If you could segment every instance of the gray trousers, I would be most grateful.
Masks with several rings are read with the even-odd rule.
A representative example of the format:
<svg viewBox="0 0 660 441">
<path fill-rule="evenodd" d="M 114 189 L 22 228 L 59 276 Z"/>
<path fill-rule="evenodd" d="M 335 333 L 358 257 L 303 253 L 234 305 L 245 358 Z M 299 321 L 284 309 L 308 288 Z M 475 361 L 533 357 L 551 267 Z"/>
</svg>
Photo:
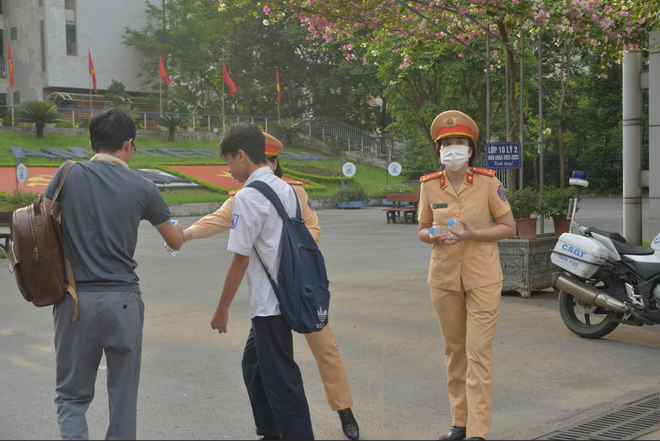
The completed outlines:
<svg viewBox="0 0 660 441">
<path fill-rule="evenodd" d="M 144 319 L 144 305 L 138 292 L 79 292 L 79 317 L 74 323 L 69 322 L 73 309 L 71 299 L 68 293 L 64 302 L 53 307 L 55 337 L 57 396 L 55 402 L 62 439 L 88 439 L 89 435 L 85 414 L 94 396 L 96 377 L 103 351 L 105 351 L 107 366 L 107 385 L 109 400 L 109 425 L 105 439 L 136 439 L 136 418 L 137 396 L 141 362 L 142 334 Z"/>
</svg>

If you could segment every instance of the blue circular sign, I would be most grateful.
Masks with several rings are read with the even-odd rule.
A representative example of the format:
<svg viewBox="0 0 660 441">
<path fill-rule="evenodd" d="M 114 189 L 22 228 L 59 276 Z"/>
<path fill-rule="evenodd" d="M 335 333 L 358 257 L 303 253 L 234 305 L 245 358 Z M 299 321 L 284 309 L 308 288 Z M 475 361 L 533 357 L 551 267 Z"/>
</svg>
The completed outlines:
<svg viewBox="0 0 660 441">
<path fill-rule="evenodd" d="M 401 174 L 402 170 L 401 164 L 398 162 L 392 162 L 388 165 L 387 170 L 388 168 L 388 173 L 392 176 L 398 176 Z"/>
<path fill-rule="evenodd" d="M 29 176 L 27 167 L 22 163 L 20 163 L 16 168 L 16 174 L 17 180 L 21 183 L 22 183 L 26 182 Z"/>
<path fill-rule="evenodd" d="M 346 162 L 342 167 L 342 174 L 347 177 L 353 177 L 356 173 L 356 167 L 353 163 L 349 162 Z"/>
</svg>

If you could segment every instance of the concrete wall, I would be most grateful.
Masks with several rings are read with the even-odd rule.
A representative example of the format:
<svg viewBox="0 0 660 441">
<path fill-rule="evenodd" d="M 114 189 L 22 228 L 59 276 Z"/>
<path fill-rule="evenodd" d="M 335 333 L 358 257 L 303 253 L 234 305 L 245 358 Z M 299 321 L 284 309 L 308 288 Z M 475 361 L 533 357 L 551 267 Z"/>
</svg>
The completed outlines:
<svg viewBox="0 0 660 441">
<path fill-rule="evenodd" d="M 146 2 L 142 0 L 76 0 L 76 26 L 78 45 L 78 56 L 67 56 L 65 29 L 65 12 L 62 0 L 45 0 L 48 39 L 47 44 L 48 70 L 43 87 L 74 88 L 89 88 L 88 49 L 90 49 L 97 78 L 97 88 L 104 90 L 110 85 L 112 79 L 123 82 L 128 92 L 147 92 L 140 85 L 141 80 L 137 78 L 143 58 L 135 48 L 125 46 L 122 42 L 125 27 L 141 31 L 147 23 Z"/>
<path fill-rule="evenodd" d="M 91 51 L 97 78 L 99 93 L 110 85 L 112 79 L 123 82 L 128 92 L 148 92 L 140 86 L 141 80 L 137 78 L 143 58 L 136 49 L 125 46 L 122 42 L 125 27 L 140 30 L 146 26 L 146 0 L 76 0 L 76 30 L 78 50 L 77 56 L 67 56 L 64 0 L 43 0 L 43 5 L 39 7 L 39 0 L 2 0 L 5 45 L 9 41 L 11 46 L 15 69 L 15 80 L 14 91 L 20 92 L 20 101 L 44 99 L 43 88 L 69 89 L 76 92 L 86 92 L 90 85 L 88 58 L 88 47 Z M 40 27 L 40 21 L 44 22 L 45 35 L 46 71 L 42 71 Z M 8 81 L 1 81 L 0 93 L 9 93 Z M 17 40 L 10 41 L 10 32 L 11 27 L 17 27 Z"/>
<path fill-rule="evenodd" d="M 4 41 L 5 47 L 5 58 L 7 58 L 6 45 L 9 41 L 11 48 L 15 73 L 14 78 L 15 82 L 13 92 L 20 92 L 21 101 L 37 99 L 41 99 L 40 93 L 43 86 L 41 63 L 40 38 L 40 20 L 43 20 L 42 7 L 38 7 L 38 0 L 3 0 L 2 7 L 5 23 Z M 14 26 L 17 31 L 17 40 L 10 41 L 10 30 Z M 9 93 L 9 85 L 7 81 L 5 90 L 0 91 L 0 93 Z M 7 77 L 9 77 L 9 71 L 7 67 Z M 8 97 L 8 103 L 12 100 Z"/>
</svg>

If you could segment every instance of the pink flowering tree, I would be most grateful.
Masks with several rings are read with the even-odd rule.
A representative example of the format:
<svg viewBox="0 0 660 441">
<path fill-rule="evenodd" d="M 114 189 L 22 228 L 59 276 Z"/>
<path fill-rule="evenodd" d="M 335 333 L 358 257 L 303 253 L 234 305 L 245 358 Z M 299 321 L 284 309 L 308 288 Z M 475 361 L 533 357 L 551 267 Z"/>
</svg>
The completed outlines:
<svg viewBox="0 0 660 441">
<path fill-rule="evenodd" d="M 558 45 L 564 45 L 566 57 L 561 64 L 567 88 L 570 80 L 570 55 L 572 47 L 585 47 L 601 55 L 601 75 L 605 75 L 610 64 L 621 61 L 623 50 L 638 47 L 645 39 L 642 28 L 658 9 L 647 2 L 618 0 L 606 2 L 598 0 L 446 0 L 442 1 L 402 0 L 265 0 L 262 4 L 263 11 L 274 20 L 293 17 L 308 29 L 311 38 L 319 47 L 328 42 L 342 42 L 346 59 L 365 63 L 379 63 L 385 48 L 397 58 L 399 74 L 390 80 L 396 83 L 398 79 L 405 78 L 407 70 L 424 69 L 429 57 L 443 53 L 449 45 L 458 50 L 460 57 L 468 53 L 483 55 L 484 41 L 489 36 L 491 43 L 500 43 L 499 54 L 491 53 L 492 61 L 487 67 L 484 59 L 484 68 L 497 69 L 503 65 L 503 56 L 507 57 L 511 67 L 509 103 L 515 119 L 509 133 L 510 139 L 516 139 L 520 123 L 517 97 L 521 88 L 515 62 L 520 53 L 519 41 L 522 34 L 527 42 L 538 39 L 538 31 L 552 35 Z"/>
</svg>

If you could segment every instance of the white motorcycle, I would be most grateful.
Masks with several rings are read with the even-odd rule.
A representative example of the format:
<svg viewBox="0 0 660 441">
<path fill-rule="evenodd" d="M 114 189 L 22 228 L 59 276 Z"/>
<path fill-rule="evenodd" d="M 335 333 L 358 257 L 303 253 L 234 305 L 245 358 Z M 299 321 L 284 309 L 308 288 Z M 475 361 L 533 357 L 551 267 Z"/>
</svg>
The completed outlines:
<svg viewBox="0 0 660 441">
<path fill-rule="evenodd" d="M 569 232 L 561 235 L 552 253 L 551 261 L 565 271 L 553 273 L 552 285 L 559 290 L 559 309 L 563 321 L 572 332 L 583 338 L 599 338 L 611 333 L 620 323 L 638 326 L 660 324 L 660 233 L 655 238 L 651 246 L 635 246 L 630 244 L 618 233 L 604 231 L 591 227 L 580 226 L 574 221 L 580 190 L 588 186 L 587 173 L 575 171 L 569 182 L 577 190 L 569 208 L 571 227 Z M 575 228 L 581 234 L 572 234 Z"/>
</svg>

